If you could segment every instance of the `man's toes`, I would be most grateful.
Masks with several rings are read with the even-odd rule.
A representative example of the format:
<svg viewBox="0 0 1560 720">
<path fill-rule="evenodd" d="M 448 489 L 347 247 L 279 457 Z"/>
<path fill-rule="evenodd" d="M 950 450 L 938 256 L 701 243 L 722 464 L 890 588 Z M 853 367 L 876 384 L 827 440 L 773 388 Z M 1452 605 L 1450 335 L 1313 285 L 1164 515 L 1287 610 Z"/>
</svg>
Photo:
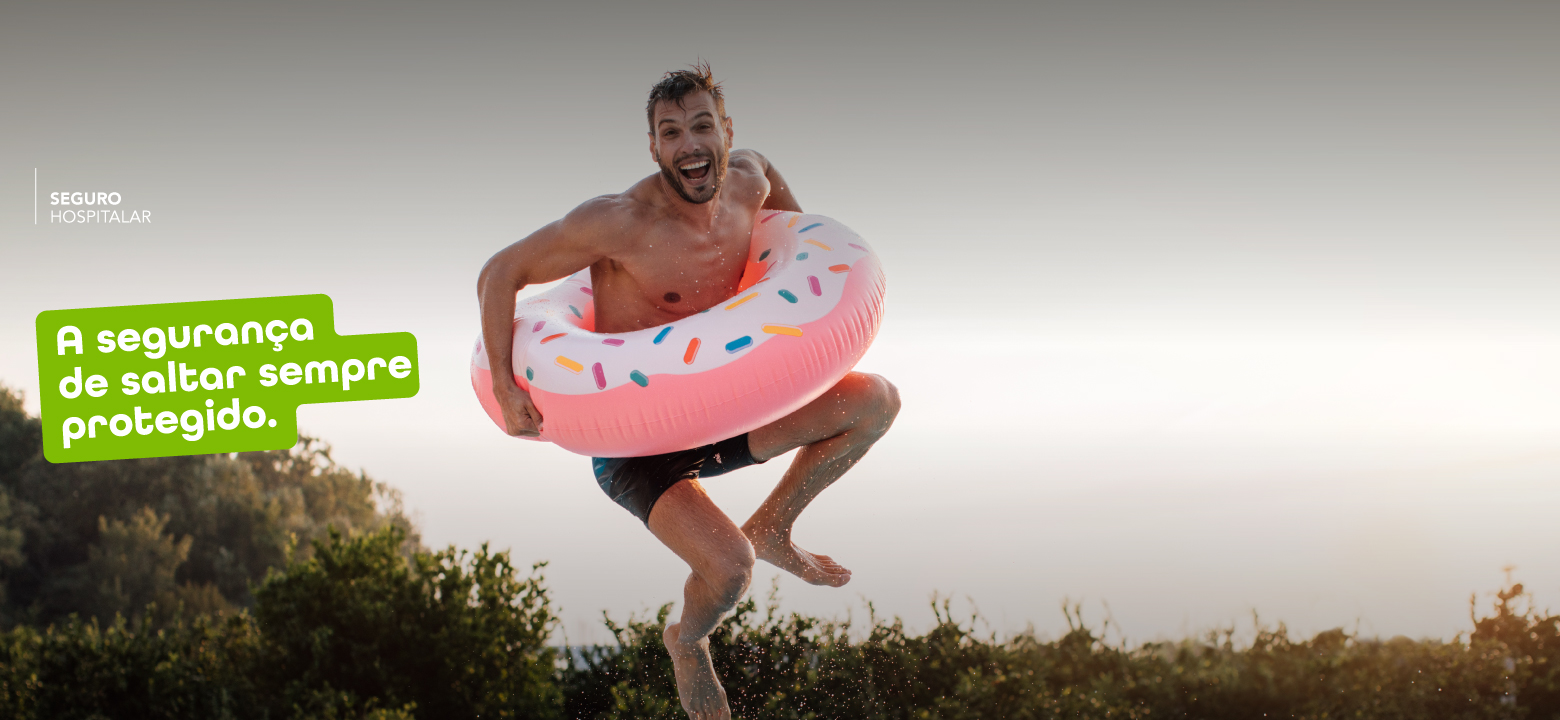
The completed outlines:
<svg viewBox="0 0 1560 720">
<path fill-rule="evenodd" d="M 845 571 L 845 568 L 838 563 L 834 561 L 830 557 L 820 555 L 816 557 L 821 568 L 828 572 L 835 573 Z"/>
</svg>

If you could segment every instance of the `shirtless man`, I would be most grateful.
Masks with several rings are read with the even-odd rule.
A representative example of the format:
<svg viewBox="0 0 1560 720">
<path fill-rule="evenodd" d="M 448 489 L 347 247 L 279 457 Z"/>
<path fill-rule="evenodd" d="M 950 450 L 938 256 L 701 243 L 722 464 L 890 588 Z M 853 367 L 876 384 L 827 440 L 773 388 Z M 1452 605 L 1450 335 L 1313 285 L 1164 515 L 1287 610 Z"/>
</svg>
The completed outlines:
<svg viewBox="0 0 1560 720">
<path fill-rule="evenodd" d="M 652 89 L 647 108 L 650 154 L 661 169 L 620 194 L 597 197 L 491 257 L 478 280 L 484 338 L 492 368 L 511 368 L 512 322 L 516 292 L 525 285 L 555 281 L 589 266 L 594 290 L 596 332 L 626 332 L 677 321 L 733 297 L 743 272 L 756 213 L 766 209 L 802 211 L 777 170 L 759 152 L 732 149 L 733 125 L 707 65 L 670 73 Z M 649 457 L 592 459 L 598 483 L 609 496 L 644 522 L 652 534 L 691 566 L 680 621 L 665 628 L 664 641 L 672 659 L 682 706 L 694 720 L 728 720 L 731 712 L 710 660 L 707 636 L 747 591 L 755 560 L 764 560 L 813 584 L 840 587 L 852 574 L 827 556 L 805 551 L 792 542 L 792 526 L 809 503 L 858 461 L 889 428 L 900 407 L 896 388 L 880 376 L 852 372 L 819 398 L 789 416 L 743 435 L 700 448 Z M 699 480 L 773 458 L 794 449 L 800 449 L 777 487 L 743 525 L 738 526 L 710 500 Z M 493 372 L 493 385 L 509 435 L 536 436 L 546 421 L 507 372 Z"/>
</svg>

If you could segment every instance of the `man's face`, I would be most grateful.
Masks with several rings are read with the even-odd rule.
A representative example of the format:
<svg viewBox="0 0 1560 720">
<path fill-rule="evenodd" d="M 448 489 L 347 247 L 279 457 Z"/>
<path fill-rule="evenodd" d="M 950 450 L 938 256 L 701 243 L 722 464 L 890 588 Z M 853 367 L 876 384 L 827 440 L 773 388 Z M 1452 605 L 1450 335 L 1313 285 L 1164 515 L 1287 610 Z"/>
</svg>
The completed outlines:
<svg viewBox="0 0 1560 720">
<path fill-rule="evenodd" d="M 659 166 L 664 179 L 686 201 L 696 204 L 708 203 L 720 188 L 727 170 L 728 151 L 731 147 L 731 119 L 719 117 L 713 97 L 707 92 L 698 92 L 684 97 L 681 104 L 669 101 L 658 101 L 654 113 L 654 128 L 650 135 L 652 156 Z"/>
</svg>

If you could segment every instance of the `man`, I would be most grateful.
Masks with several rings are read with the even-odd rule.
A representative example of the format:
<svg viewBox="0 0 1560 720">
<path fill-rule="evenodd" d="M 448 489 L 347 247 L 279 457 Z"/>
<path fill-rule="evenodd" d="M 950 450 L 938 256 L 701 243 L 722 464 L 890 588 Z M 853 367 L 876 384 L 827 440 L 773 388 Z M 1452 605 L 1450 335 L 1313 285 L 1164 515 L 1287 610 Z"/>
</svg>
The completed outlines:
<svg viewBox="0 0 1560 720">
<path fill-rule="evenodd" d="M 651 91 L 647 107 L 651 156 L 661 169 L 620 194 L 597 197 L 493 256 L 482 269 L 478 284 L 484 338 L 492 368 L 510 368 L 515 293 L 523 286 L 556 280 L 590 267 L 598 333 L 624 332 L 671 323 L 734 296 L 746 262 L 755 215 L 762 209 L 802 211 L 777 170 L 762 155 L 750 150 L 732 150 L 733 125 L 707 64 L 668 74 Z M 817 495 L 853 466 L 888 429 L 900 408 L 896 388 L 881 377 L 852 372 L 814 402 L 772 424 L 709 446 L 650 457 L 593 459 L 598 484 L 690 566 L 680 621 L 667 627 L 663 640 L 673 660 L 681 705 L 696 720 L 729 719 L 728 703 L 710 661 L 707 636 L 748 589 L 755 559 L 761 559 L 814 584 L 837 587 L 849 582 L 850 572 L 827 556 L 806 552 L 791 541 L 792 528 L 799 514 Z M 775 457 L 799 449 L 784 477 L 759 509 L 740 528 L 712 503 L 699 481 Z M 537 436 L 546 422 L 509 372 L 493 372 L 494 391 L 510 435 Z"/>
</svg>

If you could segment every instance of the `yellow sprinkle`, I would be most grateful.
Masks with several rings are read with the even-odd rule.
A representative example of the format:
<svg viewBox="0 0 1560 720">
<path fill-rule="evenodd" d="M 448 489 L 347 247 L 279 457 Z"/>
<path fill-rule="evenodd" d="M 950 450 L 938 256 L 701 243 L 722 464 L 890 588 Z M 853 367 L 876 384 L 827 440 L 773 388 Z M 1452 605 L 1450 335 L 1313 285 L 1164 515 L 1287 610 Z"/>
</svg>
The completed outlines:
<svg viewBox="0 0 1560 720">
<path fill-rule="evenodd" d="M 790 326 L 766 324 L 762 328 L 763 332 L 770 334 L 785 335 L 799 337 L 803 335 L 803 331 L 799 328 Z"/>
<path fill-rule="evenodd" d="M 754 292 L 749 294 L 726 306 L 725 309 L 730 310 L 748 301 L 757 296 L 758 293 Z"/>
<path fill-rule="evenodd" d="M 558 356 L 555 361 L 557 365 L 577 374 L 583 370 L 583 365 L 573 360 L 563 356 Z"/>
<path fill-rule="evenodd" d="M 791 219 L 786 228 L 794 227 L 800 218 L 802 214 L 795 214 Z"/>
<path fill-rule="evenodd" d="M 807 239 L 803 241 L 808 243 L 827 251 L 832 251 L 831 247 L 811 239 Z"/>
</svg>

